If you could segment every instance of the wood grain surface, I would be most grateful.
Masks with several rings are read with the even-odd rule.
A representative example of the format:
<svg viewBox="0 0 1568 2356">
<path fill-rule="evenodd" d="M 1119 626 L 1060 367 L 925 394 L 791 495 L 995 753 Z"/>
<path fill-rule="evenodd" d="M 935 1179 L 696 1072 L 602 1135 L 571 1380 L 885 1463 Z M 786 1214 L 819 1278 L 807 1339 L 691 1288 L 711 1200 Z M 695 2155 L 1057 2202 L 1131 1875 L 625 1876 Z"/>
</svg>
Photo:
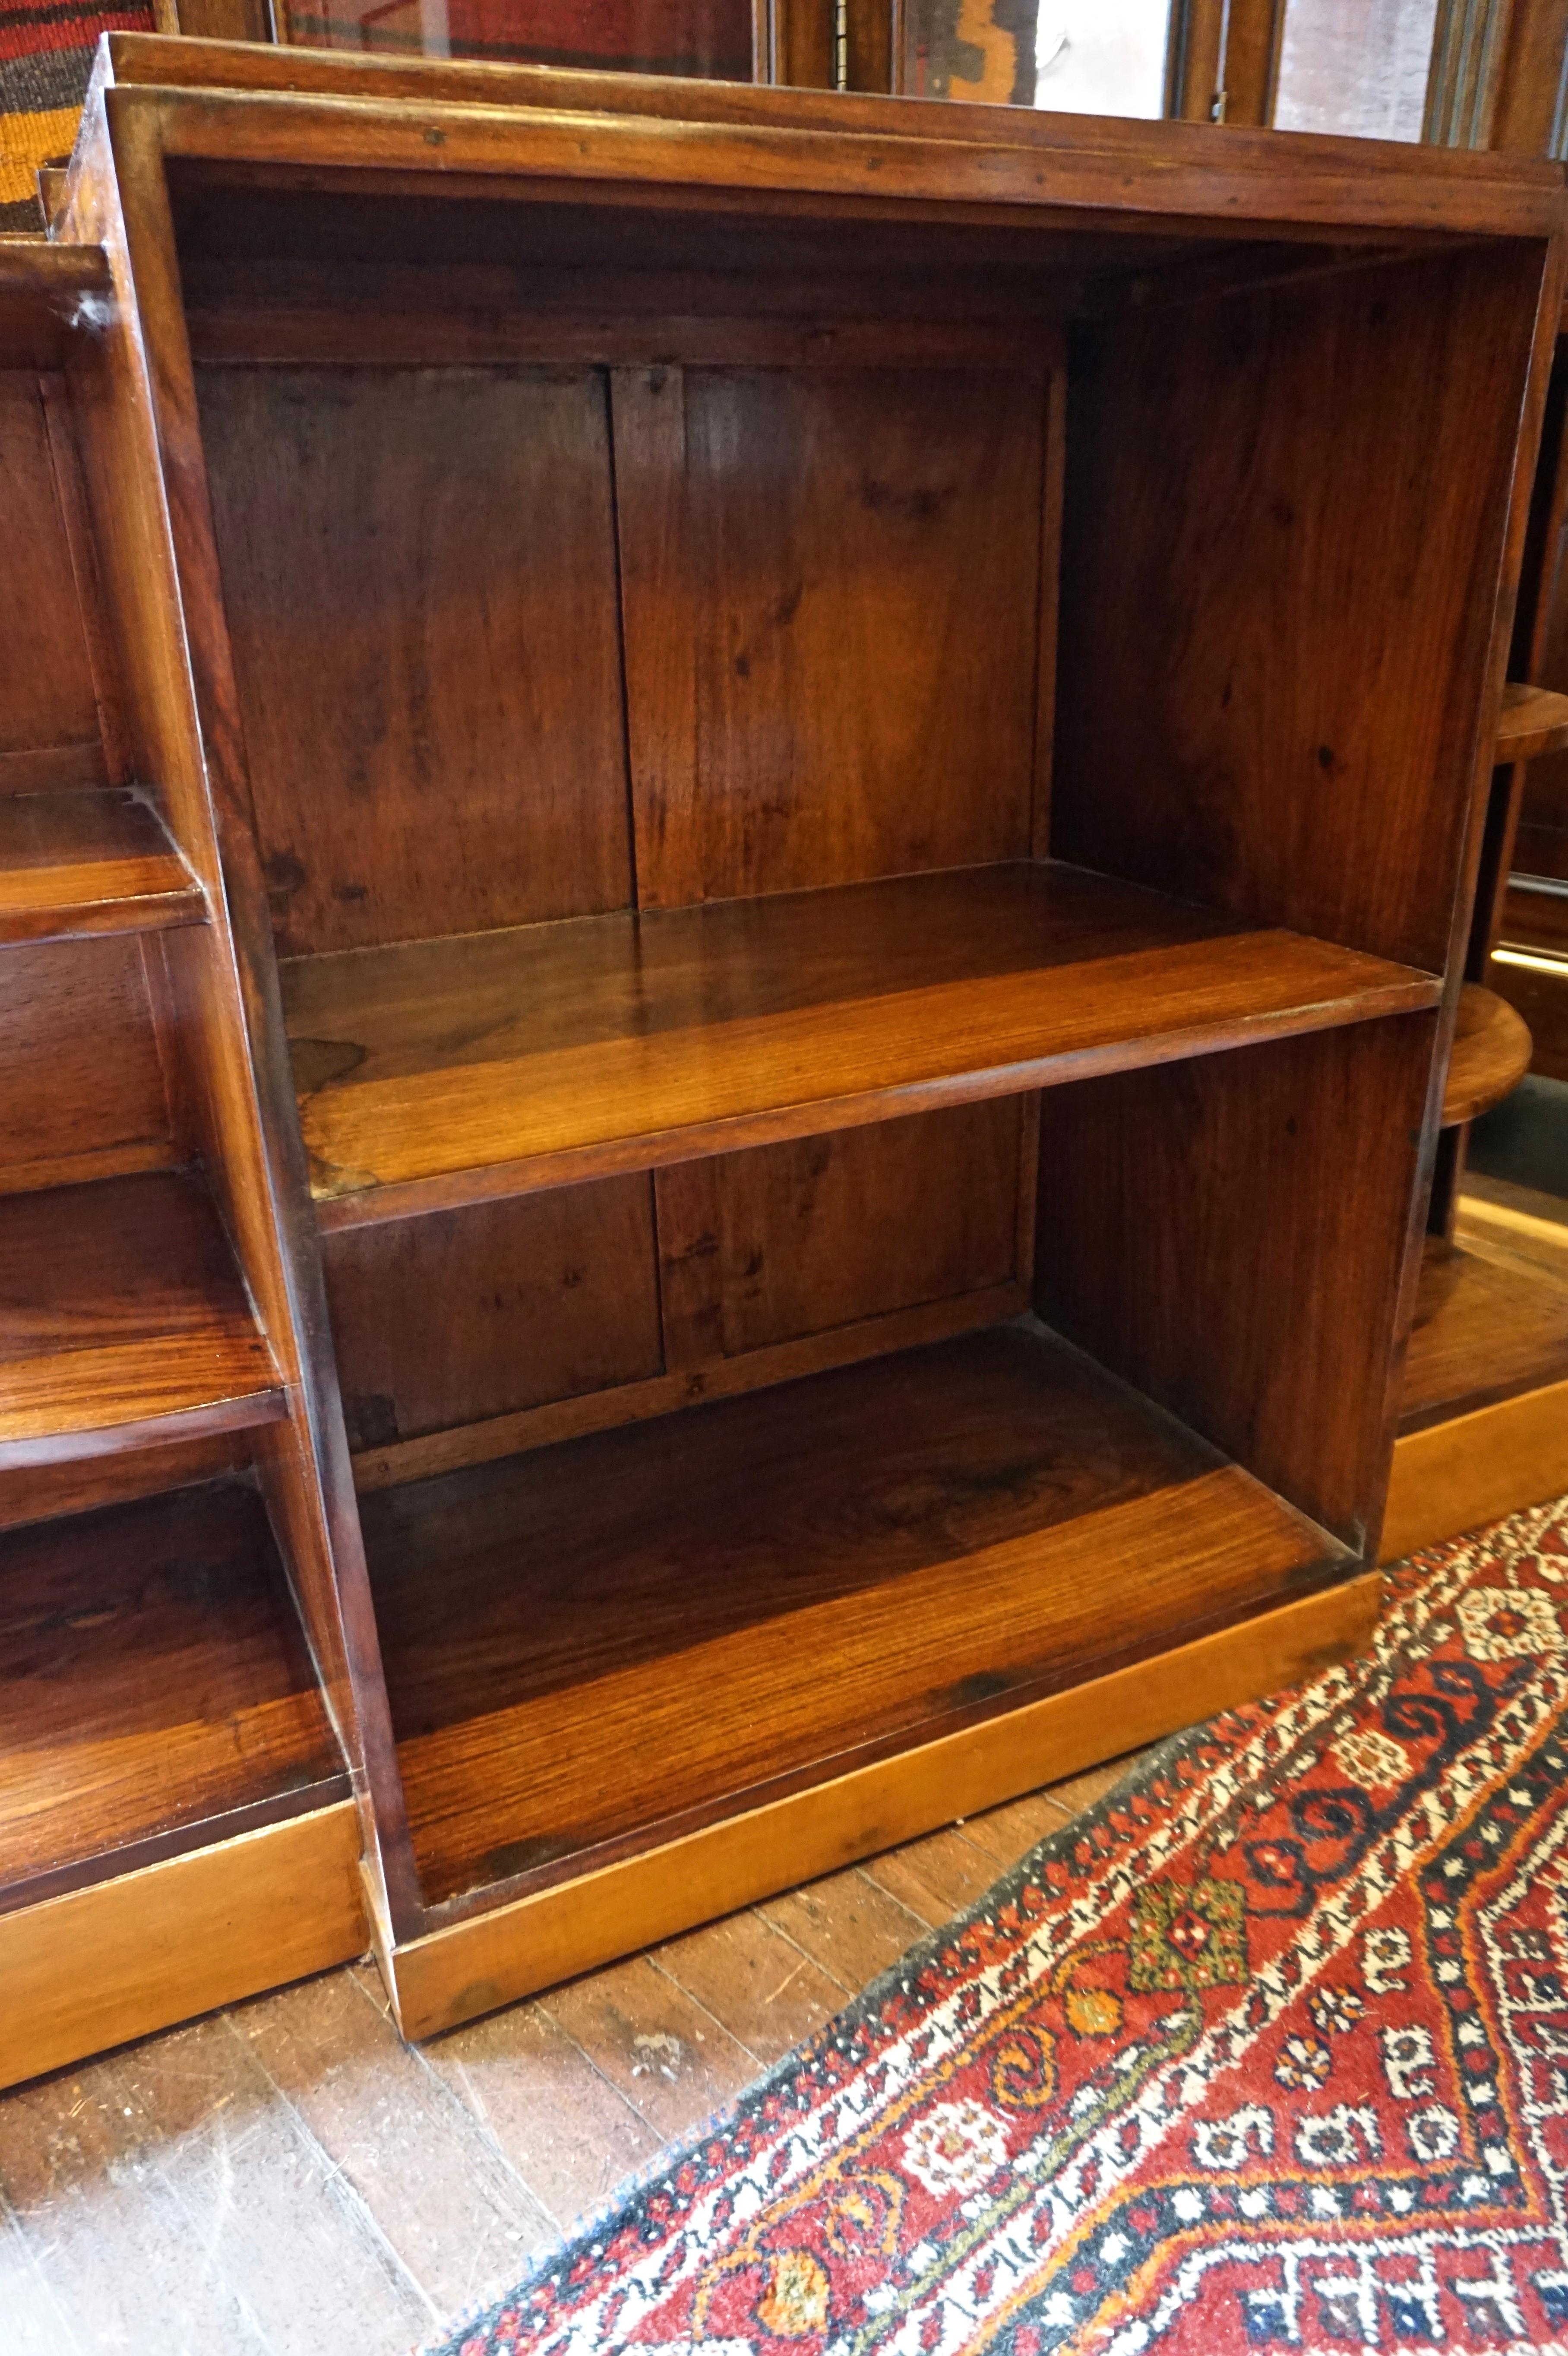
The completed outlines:
<svg viewBox="0 0 1568 2356">
<path fill-rule="evenodd" d="M 0 755 L 41 749 L 99 747 L 100 729 L 87 644 L 37 375 L 29 370 L 0 369 L 0 478 L 5 484 L 8 539 L 17 556 L 5 565 L 0 590 Z M 3 335 L 4 287 L 9 256 L 0 252 L 0 340 Z M 0 766 L 0 791 L 6 783 L 4 766 Z"/>
<path fill-rule="evenodd" d="M 11 2084 L 345 1960 L 362 1951 L 366 1936 L 355 1809 L 346 1799 L 0 1916 L 0 1970 L 7 1997 L 0 2020 L 0 2084 Z"/>
<path fill-rule="evenodd" d="M 987 1290 L 1019 1278 L 1019 1219 L 1026 1135 L 1035 1107 L 1032 1099 L 1004 1098 L 679 1164 L 654 1173 L 666 1366 L 694 1366 L 968 1292 Z M 1032 1156 L 1027 1192 L 1032 1204 Z"/>
<path fill-rule="evenodd" d="M 1530 760 L 1541 755 L 1568 749 L 1568 696 L 1548 690 L 1509 681 L 1504 688 L 1495 755 L 1499 765 Z"/>
<path fill-rule="evenodd" d="M 0 944 L 157 928 L 205 920 L 204 895 L 150 806 L 130 792 L 76 792 L 0 795 Z"/>
<path fill-rule="evenodd" d="M 1375 1627 L 1382 1583 L 1374 1573 L 1295 1601 L 1175 1647 L 1159 1658 L 1123 1668 L 942 1737 L 904 1755 L 853 1769 L 824 1786 L 786 1796 L 568 1882 L 440 1929 L 396 1952 L 390 1965 L 395 2002 L 405 2035 L 426 2037 L 640 1945 L 846 1864 L 1125 1749 L 1317 1674 L 1363 1647 Z"/>
<path fill-rule="evenodd" d="M 5 1378 L 0 1419 L 0 1467 L 41 1464 L 267 1422 L 285 1412 L 280 1380 L 208 1199 L 197 1183 L 182 1175 L 155 1173 L 11 1196 L 0 1203 L 0 1361 Z"/>
<path fill-rule="evenodd" d="M 646 909 L 1019 858 L 1029 852 L 1044 384 L 1040 373 L 661 369 L 614 373 L 615 470 L 639 904 Z"/>
<path fill-rule="evenodd" d="M 1435 1015 L 1310 1036 L 1048 1092 L 1042 1103 L 1036 1302 L 1046 1320 L 1359 1550 L 1380 1518 L 1396 1406 L 1391 1380 L 1402 1275 L 1435 1036 Z"/>
<path fill-rule="evenodd" d="M 1342 1559 L 1333 1542 L 1081 1359 L 1035 1331 L 1011 1326 L 361 1501 L 364 1527 L 413 1839 L 430 1902 L 688 1818 L 736 1807 L 742 1794 L 930 1732 L 1272 1602 Z"/>
<path fill-rule="evenodd" d="M 200 375 L 201 422 L 260 850 L 281 950 L 313 953 L 615 908 L 632 897 L 605 386 L 592 370 L 215 369 Z"/>
<path fill-rule="evenodd" d="M 1425 1247 L 1416 1312 L 1405 1358 L 1401 1406 L 1401 1432 L 1415 1431 L 1527 1390 L 1568 1380 L 1568 1258 L 1560 1280 L 1477 1249 L 1430 1237 Z"/>
<path fill-rule="evenodd" d="M 347 1796 L 346 1776 L 262 1507 L 253 1488 L 222 1483 L 9 1534 L 0 1543 L 1 1810 L 5 1905 L 27 1902 L 68 1883 L 127 1869 L 124 1854 L 158 1843 L 165 1853 L 218 1837 L 217 1821 L 262 1808 L 283 1815 Z"/>
<path fill-rule="evenodd" d="M 305 1140 L 324 1224 L 351 1225 L 407 1208 L 672 1161 L 717 1146 L 779 1139 L 1258 1038 L 1323 1028 L 1435 1001 L 1431 978 L 1286 933 L 1245 931 L 1236 922 L 1083 872 L 1023 863 L 422 943 L 284 964 L 282 982 Z"/>
<path fill-rule="evenodd" d="M 349 1443 L 357 1450 L 378 1449 L 659 1374 L 662 1364 L 651 1186 L 643 1174 L 327 1235 L 323 1256 Z"/>
<path fill-rule="evenodd" d="M 1494 991 L 1468 982 L 1461 990 L 1453 1048 L 1446 1076 L 1441 1118 L 1445 1129 L 1470 1121 L 1508 1096 L 1531 1067 L 1532 1038 L 1522 1016 Z"/>
<path fill-rule="evenodd" d="M 166 1166 L 181 1158 L 173 1141 L 140 941 L 123 937 L 5 948 L 0 1009 L 0 1194 Z"/>
<path fill-rule="evenodd" d="M 1521 246 L 1508 253 L 1455 253 L 1099 323 L 1083 331 L 1070 381 L 1061 637 L 1051 841 L 1057 854 L 1272 922 L 1439 970 L 1445 964 L 1474 787 L 1491 769 L 1480 716 L 1543 254 Z"/>
</svg>

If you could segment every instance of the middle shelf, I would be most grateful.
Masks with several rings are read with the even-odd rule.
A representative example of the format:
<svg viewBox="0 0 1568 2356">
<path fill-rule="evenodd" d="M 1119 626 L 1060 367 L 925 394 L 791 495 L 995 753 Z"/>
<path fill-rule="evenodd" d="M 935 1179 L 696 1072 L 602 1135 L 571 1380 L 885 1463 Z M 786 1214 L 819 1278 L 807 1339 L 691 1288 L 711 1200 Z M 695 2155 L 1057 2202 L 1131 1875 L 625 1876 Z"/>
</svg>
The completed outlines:
<svg viewBox="0 0 1568 2356">
<path fill-rule="evenodd" d="M 1277 927 L 1262 927 L 1064 864 L 1017 862 L 653 912 L 619 911 L 507 930 L 394 944 L 283 961 L 283 995 L 320 1225 L 342 1226 L 757 1143 L 1435 1005 L 1441 986 L 1430 974 Z"/>
</svg>

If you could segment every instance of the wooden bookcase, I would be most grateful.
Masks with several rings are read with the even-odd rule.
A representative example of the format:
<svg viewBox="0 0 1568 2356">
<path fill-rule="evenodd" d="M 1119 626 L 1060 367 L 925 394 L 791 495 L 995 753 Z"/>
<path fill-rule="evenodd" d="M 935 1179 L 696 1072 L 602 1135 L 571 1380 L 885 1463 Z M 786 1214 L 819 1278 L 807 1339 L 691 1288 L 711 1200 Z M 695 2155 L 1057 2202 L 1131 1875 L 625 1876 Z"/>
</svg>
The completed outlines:
<svg viewBox="0 0 1568 2356">
<path fill-rule="evenodd" d="M 18 1445 L 117 1468 L 90 1501 L 151 1547 L 171 1513 L 237 1624 L 276 1559 L 320 1674 L 322 1720 L 279 1714 L 278 1770 L 336 1729 L 361 1815 L 372 1929 L 403 2028 L 417 2035 L 1307 1673 L 1365 1638 L 1502 668 L 1561 264 L 1562 174 L 1487 157 L 518 70 L 391 66 L 112 36 L 55 225 L 49 263 L 85 280 L 60 382 L 122 747 L 91 806 L 27 816 L 0 884 L 25 958 L 61 909 L 83 955 L 135 930 L 166 1105 L 156 1150 L 12 1204 L 25 1301 L 48 1218 L 70 1245 L 27 1332 L 44 1364 Z M 73 1491 L 20 1534 L 36 1584 L 94 1580 L 102 1530 Z M 99 1285 L 112 1305 L 113 1403 L 53 1377 Z M 170 1446 L 229 1450 L 242 1425 L 252 1485 L 169 1484 Z M 149 1193 L 127 1287 L 111 1186 Z"/>
</svg>

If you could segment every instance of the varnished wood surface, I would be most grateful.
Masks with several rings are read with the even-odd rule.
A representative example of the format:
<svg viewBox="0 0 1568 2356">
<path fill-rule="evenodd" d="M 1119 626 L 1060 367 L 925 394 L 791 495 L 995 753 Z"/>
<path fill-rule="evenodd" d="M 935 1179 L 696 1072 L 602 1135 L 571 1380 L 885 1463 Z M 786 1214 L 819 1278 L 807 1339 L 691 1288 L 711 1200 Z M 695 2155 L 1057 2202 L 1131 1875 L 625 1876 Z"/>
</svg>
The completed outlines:
<svg viewBox="0 0 1568 2356">
<path fill-rule="evenodd" d="M 1396 1445 L 1380 1559 L 1389 1563 L 1561 1494 L 1568 1484 L 1568 1379 L 1518 1393 L 1466 1414 L 1452 1416 L 1401 1436 Z"/>
<path fill-rule="evenodd" d="M 363 1950 L 365 1932 L 355 1810 L 346 1796 L 306 1813 L 0 1916 L 0 1976 L 7 1995 L 0 2018 L 0 2086 L 14 2084 L 286 1981 L 340 1964 Z"/>
<path fill-rule="evenodd" d="M 639 905 L 651 909 L 1021 858 L 1029 854 L 1045 385 L 1040 372 L 859 371 L 849 369 L 717 369 L 666 367 L 613 372 L 616 504 L 625 626 L 627 712 Z"/>
<path fill-rule="evenodd" d="M 204 920 L 207 907 L 198 887 L 150 806 L 130 792 L 62 792 L 0 796 L 0 943 L 124 931 L 144 931 Z"/>
<path fill-rule="evenodd" d="M 638 1382 L 663 1370 L 651 1182 L 643 1174 L 331 1234 L 324 1239 L 324 1258 L 338 1375 L 350 1443 L 356 1450 L 380 1450 L 457 1427 L 511 1418 L 540 1405 Z"/>
<path fill-rule="evenodd" d="M 1035 1332 L 1011 1326 L 361 1501 L 411 1826 L 428 1901 L 726 1807 L 773 1783 L 900 1742 L 1270 1603 L 1339 1559 L 1334 1543 L 1080 1359 Z"/>
<path fill-rule="evenodd" d="M 1406 1355 L 1402 1398 L 1401 1432 L 1415 1431 L 1528 1390 L 1568 1380 L 1568 1250 L 1558 1277 L 1435 1237 L 1426 1242 L 1415 1317 Z"/>
<path fill-rule="evenodd" d="M 632 897 L 619 661 L 606 384 L 592 370 L 325 369 L 204 370 L 199 384 L 203 436 L 238 682 L 258 841 L 281 953 L 309 954 L 619 908 Z"/>
<path fill-rule="evenodd" d="M 347 1796 L 347 1781 L 260 1499 L 253 1489 L 223 1483 L 12 1533 L 0 1541 L 0 1852 L 5 1878 L 0 1904 L 15 1906 L 265 1819 Z"/>
<path fill-rule="evenodd" d="M 1442 1125 L 1446 1128 L 1470 1121 L 1508 1096 L 1531 1066 L 1531 1041 L 1528 1026 L 1516 1010 L 1492 990 L 1468 982 L 1462 988 L 1452 1054 L 1446 1076 L 1442 1111 Z"/>
<path fill-rule="evenodd" d="M 816 1790 L 789 1796 L 566 1884 L 440 1930 L 398 1951 L 392 1963 L 399 2016 L 406 2035 L 430 2036 L 539 1987 L 548 1987 L 645 1941 L 772 1893 L 793 1878 L 825 1874 L 951 1817 L 990 1806 L 1000 1797 L 1248 1699 L 1312 1676 L 1363 1647 L 1375 1626 L 1382 1582 L 1374 1573 L 1302 1599 L 1174 1648 L 1161 1659 L 1122 1669 L 945 1737 L 903 1756 L 857 1769 Z M 946 1901 L 954 1908 L 978 1895 L 980 1885 Z"/>
<path fill-rule="evenodd" d="M 28 755 L 88 760 L 96 766 L 101 760 L 98 712 L 65 519 L 50 451 L 48 421 L 37 373 L 0 369 L 0 480 L 4 481 L 7 532 L 14 553 L 0 580 L 0 792 L 28 778 L 16 776 L 16 763 Z M 37 248 L 58 268 L 79 268 L 72 249 Z M 4 336 L 5 285 L 8 250 L 0 240 L 0 349 Z"/>
<path fill-rule="evenodd" d="M 1379 1516 L 1396 1402 L 1389 1397 L 1401 1275 L 1435 1038 L 1435 1016 L 1373 1024 L 1048 1092 L 1042 1101 L 1035 1301 L 1043 1318 L 1355 1547 Z"/>
<path fill-rule="evenodd" d="M 865 1119 L 1432 1004 L 1437 985 L 1426 976 L 1285 933 L 1244 931 L 1236 922 L 1073 870 L 1021 864 L 424 943 L 286 963 L 282 979 L 304 1135 L 324 1224 L 351 1225 L 420 1205 L 672 1161 L 716 1147 L 810 1134 Z"/>
<path fill-rule="evenodd" d="M 355 1483 L 361 1492 L 385 1488 L 659 1417 L 696 1404 L 712 1402 L 992 1325 L 1028 1313 L 1030 1300 L 1024 1281 L 1011 1282 L 923 1303 L 741 1354 L 573 1396 L 481 1421 L 438 1430 L 426 1437 L 363 1450 L 354 1459 Z"/>
<path fill-rule="evenodd" d="M 1529 760 L 1544 754 L 1568 749 L 1568 695 L 1510 681 L 1504 689 L 1495 754 L 1499 764 Z"/>
<path fill-rule="evenodd" d="M 5 948 L 0 1005 L 0 1194 L 167 1166 L 180 1158 L 171 1135 L 164 1075 L 158 1055 L 141 943 L 133 937 Z"/>
<path fill-rule="evenodd" d="M 1561 1080 L 1568 1079 L 1568 957 L 1558 951 L 1503 951 L 1494 953 L 1488 966 L 1488 984 L 1511 1006 L 1529 1032 L 1531 1043 L 1531 1067 L 1539 1074 Z"/>
<path fill-rule="evenodd" d="M 69 353 L 76 331 L 110 295 L 110 277 L 106 257 L 98 247 L 82 245 L 54 246 L 37 239 L 0 236 L 0 367 L 57 369 Z"/>
<path fill-rule="evenodd" d="M 285 1412 L 277 1370 L 234 1269 L 227 1243 L 203 1190 L 183 1175 L 151 1174 L 12 1196 L 0 1202 L 0 1365 L 4 1369 L 4 1404 L 0 1408 L 0 1467 L 40 1464 L 266 1422 Z"/>
<path fill-rule="evenodd" d="M 1561 184 L 1548 166 L 1418 149 L 1371 163 L 1353 140 L 1293 143 L 1285 171 L 1277 143 L 1265 134 L 1229 134 L 1221 149 L 1200 124 L 1095 123 L 1092 145 L 1073 117 L 1015 110 L 999 125 L 996 109 L 946 106 L 914 112 L 892 100 L 691 85 L 523 68 L 385 66 L 304 54 L 208 50 L 166 60 L 133 37 L 116 42 L 111 69 L 127 82 L 118 99 L 157 107 L 169 153 L 223 153 L 230 161 L 315 159 L 325 110 L 313 110 L 306 91 L 356 97 L 358 163 L 428 169 L 425 114 L 451 117 L 443 172 L 506 167 L 510 127 L 503 110 L 534 111 L 523 123 L 537 170 L 572 177 L 817 190 L 845 199 L 942 196 L 951 200 L 1083 209 L 1106 221 L 1183 217 L 1225 227 L 1249 218 L 1385 233 L 1390 228 L 1547 235 L 1560 215 Z M 280 102 L 264 113 L 222 93 L 238 70 L 279 90 Z M 570 141 L 551 139 L 550 110 L 572 107 Z M 1160 163 L 1157 198 L 1139 168 L 1153 153 Z M 854 131 L 878 134 L 861 145 L 844 137 Z M 464 113 L 453 101 L 483 100 L 484 105 Z M 166 80 L 165 91 L 130 88 Z"/>
<path fill-rule="evenodd" d="M 1083 328 L 1070 378 L 1062 614 L 1051 841 L 1056 853 L 1244 914 L 1437 969 L 1446 964 L 1472 793 L 1492 769 L 1480 725 L 1543 256 L 1523 248 L 1425 259 L 1146 314 L 1137 309 Z"/>
<path fill-rule="evenodd" d="M 1033 1098 L 998 1098 L 735 1154 L 681 1163 L 654 1173 L 666 1366 L 692 1367 L 1020 1280 L 1020 1193 L 1032 1231 Z"/>
</svg>

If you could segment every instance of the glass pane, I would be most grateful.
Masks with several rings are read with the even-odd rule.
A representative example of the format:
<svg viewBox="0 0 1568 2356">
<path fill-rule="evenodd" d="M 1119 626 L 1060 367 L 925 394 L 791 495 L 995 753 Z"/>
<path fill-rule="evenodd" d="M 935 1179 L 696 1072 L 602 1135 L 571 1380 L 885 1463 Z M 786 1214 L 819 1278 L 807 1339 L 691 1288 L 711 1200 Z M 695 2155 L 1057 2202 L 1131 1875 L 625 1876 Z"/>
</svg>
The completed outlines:
<svg viewBox="0 0 1568 2356">
<path fill-rule="evenodd" d="M 1285 0 L 1274 120 L 1276 128 L 1418 141 L 1422 134 L 1428 71 L 1436 13 L 1436 0 Z"/>
<path fill-rule="evenodd" d="M 659 72 L 749 81 L 752 78 L 752 0 L 278 0 L 283 38 L 302 46 L 407 55 L 468 58 Z"/>
<path fill-rule="evenodd" d="M 910 95 L 1018 104 L 1055 111 L 1151 117 L 1163 112 L 1170 0 L 908 0 L 904 18 L 906 28 L 905 88 Z"/>
</svg>

